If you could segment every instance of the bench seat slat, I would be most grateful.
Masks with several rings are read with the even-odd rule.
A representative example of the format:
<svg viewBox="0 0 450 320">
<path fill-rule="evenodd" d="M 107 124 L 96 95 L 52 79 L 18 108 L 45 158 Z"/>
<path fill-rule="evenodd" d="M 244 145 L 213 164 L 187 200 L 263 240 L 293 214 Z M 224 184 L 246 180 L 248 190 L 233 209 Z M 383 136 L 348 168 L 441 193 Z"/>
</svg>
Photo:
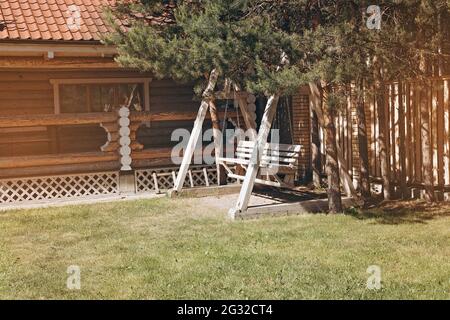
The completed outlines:
<svg viewBox="0 0 450 320">
<path fill-rule="evenodd" d="M 267 157 L 274 157 L 283 158 L 294 159 L 298 159 L 300 155 L 299 153 L 292 153 L 278 152 L 275 151 L 271 152 L 264 152 L 264 156 Z M 242 154 L 246 154 L 250 156 L 254 153 L 252 152 L 247 151 L 249 150 L 237 148 L 236 152 Z"/>
<path fill-rule="evenodd" d="M 295 171 L 299 168 L 295 165 L 289 164 L 278 164 L 268 163 L 264 160 L 261 164 L 261 168 L 273 169 L 286 170 L 290 172 Z M 237 164 L 246 166 L 250 164 L 250 161 L 246 159 L 223 158 L 219 158 L 219 163 L 224 163 Z"/>
<path fill-rule="evenodd" d="M 299 145 L 276 144 L 269 143 L 267 143 L 265 147 L 265 149 L 270 149 L 282 151 L 300 152 L 301 150 L 301 146 Z M 238 145 L 241 146 L 253 149 L 255 146 L 255 142 L 253 141 L 240 141 Z"/>
<path fill-rule="evenodd" d="M 263 161 L 275 162 L 282 163 L 294 164 L 297 163 L 298 160 L 294 158 L 275 157 L 265 156 L 265 154 L 262 158 Z M 246 154 L 237 152 L 239 153 L 236 154 L 238 158 L 245 159 L 251 159 L 252 155 L 250 154 Z"/>
<path fill-rule="evenodd" d="M 269 156 L 278 156 L 288 158 L 292 158 L 299 157 L 299 153 L 297 152 L 283 152 L 272 150 L 265 150 L 264 153 L 264 155 Z M 246 148 L 237 147 L 237 152 L 252 154 L 253 152 L 254 151 Z"/>
<path fill-rule="evenodd" d="M 280 180 L 279 174 L 284 174 L 289 176 L 295 174 L 298 170 L 298 165 L 301 146 L 297 145 L 273 144 L 267 143 L 264 149 L 260 165 L 261 170 L 260 174 L 269 178 L 265 179 L 257 178 L 254 182 L 274 187 L 281 187 L 286 185 Z M 224 165 L 227 169 L 229 177 L 240 180 L 244 180 L 245 176 L 236 174 L 231 171 L 226 164 L 236 164 L 247 168 L 251 163 L 251 161 L 256 142 L 254 141 L 240 141 L 236 150 L 236 159 L 230 158 L 219 158 L 218 160 L 220 164 Z M 275 181 L 268 177 L 272 177 Z"/>
<path fill-rule="evenodd" d="M 244 159 L 240 158 L 218 158 L 219 162 L 226 163 L 238 164 L 243 165 L 247 165 L 249 164 L 249 160 Z"/>
</svg>

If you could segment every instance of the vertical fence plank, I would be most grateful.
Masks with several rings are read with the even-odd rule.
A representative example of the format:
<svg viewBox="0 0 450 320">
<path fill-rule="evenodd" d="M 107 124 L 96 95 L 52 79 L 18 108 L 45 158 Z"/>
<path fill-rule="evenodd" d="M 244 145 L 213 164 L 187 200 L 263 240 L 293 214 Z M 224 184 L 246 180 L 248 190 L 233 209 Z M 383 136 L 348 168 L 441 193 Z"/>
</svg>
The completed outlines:
<svg viewBox="0 0 450 320">
<path fill-rule="evenodd" d="M 414 109 L 414 103 L 415 99 L 414 92 L 414 84 L 409 82 L 407 92 L 408 90 L 408 100 L 407 105 L 409 110 L 408 112 L 410 116 L 408 122 L 408 126 L 409 130 L 407 134 L 409 141 L 409 177 L 408 182 L 409 184 L 413 183 L 414 179 L 415 170 L 415 152 L 414 147 L 415 143 L 414 138 L 415 140 L 414 133 L 415 132 L 414 123 L 415 116 Z"/>
<path fill-rule="evenodd" d="M 396 99 L 397 91 L 397 85 L 392 83 L 391 88 L 390 104 L 391 128 L 391 153 L 392 177 L 395 183 L 399 182 L 398 175 L 398 145 L 397 141 L 398 133 L 398 106 L 397 104 L 398 100 Z"/>
<path fill-rule="evenodd" d="M 361 164 L 359 148 L 358 131 L 358 121 L 357 106 L 356 106 L 358 98 L 353 90 L 352 94 L 349 100 L 350 105 L 349 120 L 348 119 L 349 127 L 349 148 L 353 151 L 350 156 L 351 166 L 353 177 L 353 182 L 355 187 L 359 189 L 360 177 L 360 172 Z M 352 90 L 354 87 L 352 85 Z"/>
<path fill-rule="evenodd" d="M 374 120 L 375 128 L 374 136 L 375 144 L 375 148 L 376 152 L 375 157 L 376 171 L 376 175 L 377 177 L 381 177 L 381 162 L 380 164 L 381 159 L 379 155 L 380 149 L 379 141 L 380 129 L 380 124 L 378 112 L 378 101 L 377 103 L 375 96 L 374 98 L 374 116 L 375 122 Z"/>
<path fill-rule="evenodd" d="M 445 80 L 444 83 L 443 93 L 444 113 L 444 117 L 445 121 L 444 122 L 445 129 L 444 130 L 444 145 L 445 155 L 444 159 L 445 175 L 445 185 L 450 186 L 450 101 L 449 92 L 450 80 Z"/>
<path fill-rule="evenodd" d="M 370 159 L 370 167 L 371 165 L 370 174 L 372 176 L 377 176 L 376 161 L 376 140 L 375 135 L 376 119 L 377 119 L 374 113 L 375 107 L 374 101 L 373 97 L 367 97 L 367 101 L 369 101 L 369 108 L 368 112 L 369 116 L 367 120 L 368 122 L 368 129 L 370 126 L 370 132 L 368 133 L 370 149 L 370 155 L 369 153 Z"/>
<path fill-rule="evenodd" d="M 347 99 L 347 107 L 344 114 L 344 147 L 347 152 L 346 151 L 347 167 L 350 175 L 353 179 L 352 163 L 352 159 L 351 136 L 351 117 L 350 119 L 351 111 L 351 91 Z"/>
<path fill-rule="evenodd" d="M 437 126 L 438 116 L 437 85 L 436 81 L 431 81 L 431 85 L 429 95 L 430 99 L 431 113 L 430 112 L 431 117 L 430 121 L 431 127 L 431 140 L 432 156 L 433 156 L 432 160 L 434 184 L 438 185 L 439 176 L 438 171 L 438 124 Z"/>
<path fill-rule="evenodd" d="M 404 90 L 405 102 L 405 138 L 406 160 L 406 177 L 407 183 L 411 181 L 412 172 L 411 171 L 412 156 L 411 147 L 412 143 L 411 142 L 411 105 L 410 107 L 411 100 L 410 83 L 405 83 L 404 87 L 405 91 Z"/>
<path fill-rule="evenodd" d="M 389 170 L 389 179 L 392 181 L 393 176 L 391 164 L 391 138 L 390 131 L 391 133 L 390 116 L 391 112 L 390 111 L 390 87 L 388 84 L 385 91 L 385 112 L 386 118 L 383 125 L 385 129 L 386 145 L 386 150 L 387 166 Z"/>
<path fill-rule="evenodd" d="M 422 183 L 422 150 L 421 127 L 421 119 L 420 108 L 419 104 L 421 92 L 417 82 L 415 84 L 415 111 L 416 115 L 415 120 L 415 153 L 416 157 L 415 170 L 415 183 Z"/>
<path fill-rule="evenodd" d="M 398 82 L 394 87 L 393 97 L 394 101 L 394 112 L 393 117 L 394 115 L 393 121 L 394 127 L 393 131 L 394 135 L 393 142 L 394 140 L 395 163 L 396 173 L 396 179 L 398 184 L 401 185 L 401 157 L 400 146 L 402 142 L 400 140 L 400 120 L 401 98 L 401 82 Z"/>
<path fill-rule="evenodd" d="M 437 114 L 437 160 L 438 184 L 440 191 L 439 196 L 440 200 L 443 200 L 443 189 L 445 184 L 444 155 L 445 150 L 444 143 L 445 128 L 444 99 L 444 82 L 440 80 L 436 82 L 436 92 Z"/>
<path fill-rule="evenodd" d="M 406 190 L 406 158 L 407 154 L 406 150 L 405 123 L 405 105 L 403 91 L 403 83 L 399 82 L 397 92 L 398 118 L 398 136 L 399 142 L 397 147 L 399 166 L 400 174 L 399 172 L 400 188 L 401 198 L 406 198 L 407 191 Z"/>
</svg>

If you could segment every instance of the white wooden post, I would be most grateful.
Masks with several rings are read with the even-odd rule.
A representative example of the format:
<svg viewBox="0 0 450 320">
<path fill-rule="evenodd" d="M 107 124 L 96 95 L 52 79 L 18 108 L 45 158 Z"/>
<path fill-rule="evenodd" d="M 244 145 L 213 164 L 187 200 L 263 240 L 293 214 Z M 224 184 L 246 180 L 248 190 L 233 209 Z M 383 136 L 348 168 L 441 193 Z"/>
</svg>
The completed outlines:
<svg viewBox="0 0 450 320">
<path fill-rule="evenodd" d="M 235 219 L 236 215 L 245 212 L 248 208 L 249 201 L 253 190 L 256 178 L 258 174 L 261 161 L 264 149 L 265 148 L 277 107 L 279 99 L 279 95 L 274 95 L 269 98 L 267 103 L 261 125 L 257 139 L 255 143 L 255 147 L 253 150 L 252 155 L 241 190 L 236 207 L 231 209 L 229 212 L 229 216 L 231 219 Z"/>
<path fill-rule="evenodd" d="M 176 179 L 174 187 L 170 195 L 172 196 L 180 192 L 183 188 L 187 173 L 189 169 L 195 149 L 202 132 L 203 125 L 209 106 L 210 101 L 213 100 L 213 93 L 217 83 L 218 79 L 218 73 L 215 68 L 210 74 L 208 86 L 205 91 L 203 95 L 203 100 L 199 109 L 189 141 L 186 149 L 184 153 L 182 163 Z"/>
</svg>

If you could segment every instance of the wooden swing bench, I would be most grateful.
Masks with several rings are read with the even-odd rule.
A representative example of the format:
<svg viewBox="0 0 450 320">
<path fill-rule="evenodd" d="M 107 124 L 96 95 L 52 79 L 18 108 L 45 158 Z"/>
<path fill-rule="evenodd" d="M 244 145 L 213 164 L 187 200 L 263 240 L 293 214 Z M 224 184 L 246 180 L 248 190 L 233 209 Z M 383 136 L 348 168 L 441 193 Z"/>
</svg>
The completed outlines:
<svg viewBox="0 0 450 320">
<path fill-rule="evenodd" d="M 259 174 L 254 183 L 280 188 L 290 188 L 294 187 L 295 174 L 298 172 L 298 163 L 301 146 L 297 145 L 275 144 L 267 143 L 264 149 L 261 162 L 259 167 Z M 239 141 L 236 153 L 236 158 L 218 158 L 219 164 L 223 166 L 227 172 L 229 177 L 241 181 L 245 180 L 245 175 L 241 175 L 231 169 L 229 165 L 234 165 L 242 168 L 246 171 L 253 160 L 252 157 L 255 146 L 255 141 Z M 281 174 L 284 178 L 280 178 Z"/>
</svg>

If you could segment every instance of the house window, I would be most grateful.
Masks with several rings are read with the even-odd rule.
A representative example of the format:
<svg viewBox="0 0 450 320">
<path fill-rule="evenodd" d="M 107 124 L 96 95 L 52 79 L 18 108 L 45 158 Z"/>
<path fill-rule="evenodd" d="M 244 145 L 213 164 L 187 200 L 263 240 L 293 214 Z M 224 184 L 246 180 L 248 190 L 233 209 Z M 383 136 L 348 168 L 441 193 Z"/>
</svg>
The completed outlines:
<svg viewBox="0 0 450 320">
<path fill-rule="evenodd" d="M 109 112 L 123 106 L 129 106 L 132 111 L 149 111 L 149 85 L 150 79 L 80 79 L 76 80 L 53 80 L 51 81 L 54 86 L 55 104 L 55 114 L 64 113 L 78 113 Z"/>
</svg>

